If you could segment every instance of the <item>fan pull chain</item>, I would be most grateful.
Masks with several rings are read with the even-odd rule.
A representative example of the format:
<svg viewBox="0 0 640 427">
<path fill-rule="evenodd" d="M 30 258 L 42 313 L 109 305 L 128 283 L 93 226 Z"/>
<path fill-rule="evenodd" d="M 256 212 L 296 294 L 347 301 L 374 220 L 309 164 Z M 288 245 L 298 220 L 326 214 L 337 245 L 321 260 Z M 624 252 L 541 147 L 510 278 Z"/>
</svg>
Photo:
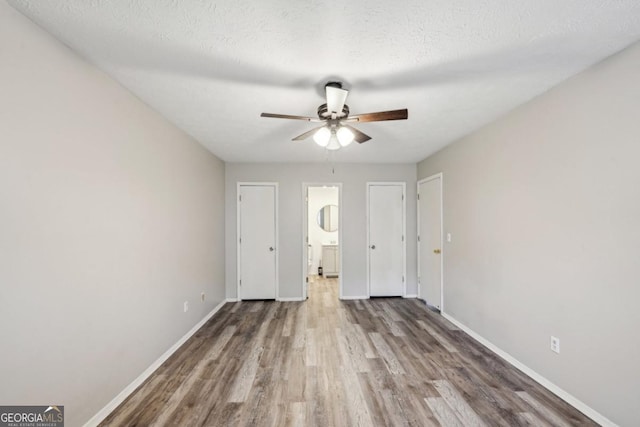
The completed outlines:
<svg viewBox="0 0 640 427">
<path fill-rule="evenodd" d="M 326 152 L 326 160 L 329 164 L 330 162 L 332 176 L 333 175 L 335 175 L 335 151 L 329 150 L 325 150 Z"/>
</svg>

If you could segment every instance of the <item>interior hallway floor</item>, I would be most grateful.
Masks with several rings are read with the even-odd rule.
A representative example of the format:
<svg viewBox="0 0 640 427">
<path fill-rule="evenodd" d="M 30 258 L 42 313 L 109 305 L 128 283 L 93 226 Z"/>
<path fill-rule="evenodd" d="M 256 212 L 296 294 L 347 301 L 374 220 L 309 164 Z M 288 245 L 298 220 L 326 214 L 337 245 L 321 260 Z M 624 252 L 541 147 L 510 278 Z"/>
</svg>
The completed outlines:
<svg viewBox="0 0 640 427">
<path fill-rule="evenodd" d="M 338 300 L 337 279 L 320 279 L 309 284 L 309 299 L 305 302 L 248 301 L 226 304 L 137 390 L 104 421 L 102 425 L 133 426 L 161 425 L 174 426 L 439 426 L 540 426 L 597 425 L 578 411 L 496 356 L 438 314 L 428 310 L 420 300 L 396 298 L 344 301 Z"/>
</svg>

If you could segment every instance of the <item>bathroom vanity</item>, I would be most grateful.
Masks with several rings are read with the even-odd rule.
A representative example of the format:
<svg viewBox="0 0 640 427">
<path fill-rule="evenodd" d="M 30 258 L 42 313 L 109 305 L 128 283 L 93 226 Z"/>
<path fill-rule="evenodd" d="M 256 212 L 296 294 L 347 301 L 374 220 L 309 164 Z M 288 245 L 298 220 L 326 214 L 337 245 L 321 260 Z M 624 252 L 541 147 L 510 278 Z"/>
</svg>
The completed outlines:
<svg viewBox="0 0 640 427">
<path fill-rule="evenodd" d="M 323 273 L 324 277 L 338 277 L 340 268 L 339 246 L 336 244 L 326 244 L 322 246 L 322 261 Z"/>
</svg>

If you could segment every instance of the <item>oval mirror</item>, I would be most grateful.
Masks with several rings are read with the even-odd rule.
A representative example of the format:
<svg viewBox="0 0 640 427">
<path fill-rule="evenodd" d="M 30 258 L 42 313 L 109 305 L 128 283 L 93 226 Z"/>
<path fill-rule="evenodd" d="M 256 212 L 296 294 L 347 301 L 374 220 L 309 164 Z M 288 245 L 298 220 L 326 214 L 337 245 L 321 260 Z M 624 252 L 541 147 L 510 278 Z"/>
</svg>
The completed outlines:
<svg viewBox="0 0 640 427">
<path fill-rule="evenodd" d="M 334 232 L 338 230 L 338 206 L 334 205 L 325 205 L 318 211 L 317 218 L 317 222 L 320 227 L 325 231 L 330 232 Z"/>
</svg>

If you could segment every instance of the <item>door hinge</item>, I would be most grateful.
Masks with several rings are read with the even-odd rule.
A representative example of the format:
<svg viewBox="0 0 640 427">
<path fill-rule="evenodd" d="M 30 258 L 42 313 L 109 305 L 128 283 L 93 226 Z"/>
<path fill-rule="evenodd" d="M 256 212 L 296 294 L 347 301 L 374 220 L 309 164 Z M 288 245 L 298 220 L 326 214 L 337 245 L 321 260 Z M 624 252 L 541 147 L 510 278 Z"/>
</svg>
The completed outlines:
<svg viewBox="0 0 640 427">
<path fill-rule="evenodd" d="M 309 283 L 309 277 L 306 277 L 306 283 Z"/>
<path fill-rule="evenodd" d="M 403 275 L 402 277 L 402 281 L 404 284 L 405 279 Z"/>
<path fill-rule="evenodd" d="M 420 195 L 418 192 L 417 196 L 417 200 L 420 200 Z"/>
<path fill-rule="evenodd" d="M 420 242 L 420 235 L 418 235 L 417 238 L 418 242 Z"/>
<path fill-rule="evenodd" d="M 242 281 L 240 278 L 239 283 L 239 285 L 242 286 Z"/>
<path fill-rule="evenodd" d="M 240 237 L 239 239 L 239 243 L 241 244 L 242 243 L 242 239 Z"/>
<path fill-rule="evenodd" d="M 309 243 L 309 239 L 307 235 L 306 237 L 306 243 L 308 244 Z"/>
<path fill-rule="evenodd" d="M 404 234 L 402 237 L 402 242 L 404 242 Z"/>
<path fill-rule="evenodd" d="M 404 201 L 404 193 L 401 198 L 402 201 Z"/>
<path fill-rule="evenodd" d="M 241 203 L 242 199 L 242 197 L 240 194 L 239 196 L 239 200 Z"/>
</svg>

